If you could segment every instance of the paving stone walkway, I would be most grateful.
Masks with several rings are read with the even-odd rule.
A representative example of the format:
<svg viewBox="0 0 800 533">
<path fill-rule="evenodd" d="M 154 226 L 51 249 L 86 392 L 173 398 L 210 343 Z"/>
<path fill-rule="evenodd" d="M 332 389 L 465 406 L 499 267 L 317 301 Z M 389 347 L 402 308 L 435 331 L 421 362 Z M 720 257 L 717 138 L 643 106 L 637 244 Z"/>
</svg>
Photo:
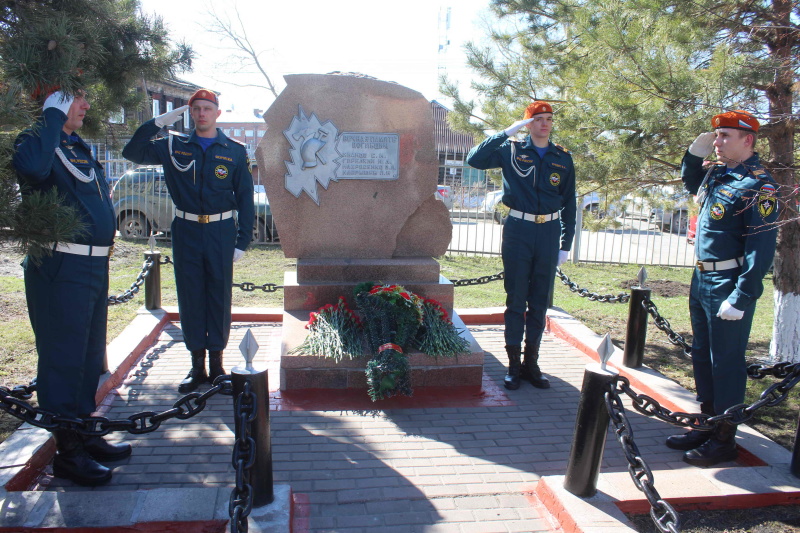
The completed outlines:
<svg viewBox="0 0 800 533">
<path fill-rule="evenodd" d="M 485 352 L 485 388 L 493 393 L 485 405 L 468 399 L 446 407 L 426 407 L 423 397 L 389 409 L 365 398 L 346 409 L 327 410 L 322 400 L 301 411 L 278 392 L 278 361 L 264 360 L 281 338 L 281 323 L 236 323 L 228 346 L 236 348 L 249 328 L 262 348 L 255 366 L 266 365 L 270 372 L 272 453 L 275 484 L 289 484 L 293 493 L 306 495 L 309 503 L 308 527 L 311 531 L 362 532 L 433 532 L 554 531 L 554 526 L 532 496 L 540 476 L 564 474 L 567 465 L 584 367 L 593 360 L 559 338 L 546 334 L 539 363 L 550 377 L 552 389 L 538 390 L 526 383 L 516 392 L 502 389 L 505 359 L 502 326 L 472 326 L 468 327 Z M 157 431 L 141 435 L 113 434 L 111 440 L 126 439 L 134 445 L 133 456 L 115 465 L 113 481 L 108 485 L 90 490 L 44 474 L 40 479 L 40 491 L 105 491 L 189 487 L 233 487 L 234 473 L 231 463 L 233 436 L 232 402 L 229 396 L 215 395 L 202 413 L 186 421 L 168 420 Z M 141 411 L 165 411 L 180 397 L 175 387 L 188 371 L 189 358 L 178 326 L 170 323 L 104 404 L 105 417 L 120 419 Z M 629 411 L 639 448 L 653 470 L 687 469 L 679 454 L 662 446 L 665 437 L 675 431 L 667 425 Z M 601 471 L 626 473 L 628 464 L 610 432 Z M 226 351 L 226 369 L 242 363 L 237 349 Z"/>
</svg>

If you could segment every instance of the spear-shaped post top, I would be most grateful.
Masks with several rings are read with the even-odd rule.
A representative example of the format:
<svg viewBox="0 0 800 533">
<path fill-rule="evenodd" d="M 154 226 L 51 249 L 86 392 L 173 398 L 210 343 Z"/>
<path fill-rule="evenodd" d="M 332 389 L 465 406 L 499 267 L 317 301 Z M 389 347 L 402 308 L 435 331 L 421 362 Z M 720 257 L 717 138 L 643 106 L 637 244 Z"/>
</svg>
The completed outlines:
<svg viewBox="0 0 800 533">
<path fill-rule="evenodd" d="M 601 370 L 607 370 L 606 365 L 608 361 L 611 357 L 614 351 L 614 346 L 610 338 L 610 334 L 606 333 L 597 349 L 601 364 Z"/>
<path fill-rule="evenodd" d="M 150 249 L 151 254 L 152 253 L 156 252 L 155 251 L 156 242 L 154 233 L 151 232 L 150 236 L 148 240 L 148 244 Z"/>
<path fill-rule="evenodd" d="M 254 335 L 252 333 L 251 329 L 248 328 L 246 333 L 239 346 L 241 352 L 246 364 L 244 370 L 249 373 L 255 373 L 257 372 L 252 365 L 253 360 L 258 350 L 259 346 L 255 339 Z"/>
<path fill-rule="evenodd" d="M 647 277 L 647 272 L 645 268 L 641 267 L 637 275 L 638 285 L 639 288 L 645 288 L 645 284 Z"/>
</svg>

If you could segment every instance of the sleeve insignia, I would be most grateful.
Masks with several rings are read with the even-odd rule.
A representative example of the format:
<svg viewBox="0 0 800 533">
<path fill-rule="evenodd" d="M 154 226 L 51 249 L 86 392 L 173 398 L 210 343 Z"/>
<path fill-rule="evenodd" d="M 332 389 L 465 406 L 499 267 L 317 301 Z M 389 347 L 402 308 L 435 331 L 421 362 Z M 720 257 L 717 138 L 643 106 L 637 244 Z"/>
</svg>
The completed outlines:
<svg viewBox="0 0 800 533">
<path fill-rule="evenodd" d="M 759 196 L 758 201 L 758 210 L 761 217 L 765 219 L 775 211 L 777 203 L 777 201 L 774 197 L 768 196 Z"/>
</svg>

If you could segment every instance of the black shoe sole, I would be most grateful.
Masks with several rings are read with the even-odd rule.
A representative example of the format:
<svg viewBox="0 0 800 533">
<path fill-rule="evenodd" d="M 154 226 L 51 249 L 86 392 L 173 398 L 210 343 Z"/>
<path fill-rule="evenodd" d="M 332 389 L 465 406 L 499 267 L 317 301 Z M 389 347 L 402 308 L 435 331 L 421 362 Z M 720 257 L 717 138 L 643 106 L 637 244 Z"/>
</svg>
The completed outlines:
<svg viewBox="0 0 800 533">
<path fill-rule="evenodd" d="M 548 389 L 550 388 L 550 384 L 548 380 L 530 380 L 531 385 L 536 388 L 541 389 Z"/>
</svg>

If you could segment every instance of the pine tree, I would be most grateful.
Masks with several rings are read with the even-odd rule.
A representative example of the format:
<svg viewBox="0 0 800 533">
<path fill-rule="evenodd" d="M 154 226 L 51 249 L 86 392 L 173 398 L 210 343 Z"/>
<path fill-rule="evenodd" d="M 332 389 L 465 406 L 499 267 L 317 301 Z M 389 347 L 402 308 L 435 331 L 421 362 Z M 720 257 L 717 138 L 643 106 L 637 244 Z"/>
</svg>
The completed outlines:
<svg viewBox="0 0 800 533">
<path fill-rule="evenodd" d="M 796 142 L 798 119 L 795 97 L 799 86 L 800 6 L 790 0 L 693 0 L 685 2 L 656 0 L 492 0 L 492 9 L 497 18 L 488 36 L 490 46 L 467 45 L 468 62 L 479 77 L 472 85 L 479 96 L 479 102 L 462 99 L 457 84 L 443 78 L 441 90 L 455 100 L 452 127 L 477 134 L 485 129 L 499 130 L 519 119 L 525 106 L 533 99 L 547 99 L 554 104 L 556 119 L 553 137 L 572 151 L 580 183 L 622 193 L 633 185 L 679 183 L 678 169 L 683 152 L 698 133 L 710 130 L 709 117 L 726 110 L 745 109 L 757 115 L 762 125 L 758 149 L 762 160 L 780 186 L 783 210 L 775 262 L 775 332 L 770 354 L 783 360 L 800 361 L 800 227 L 797 206 Z"/>
<path fill-rule="evenodd" d="M 193 52 L 186 44 L 171 45 L 163 22 L 158 18 L 151 19 L 140 14 L 138 0 L 9 0 L 0 2 L 0 162 L 0 237 L 15 243 L 23 252 L 39 250 L 41 245 L 58 240 L 69 241 L 82 226 L 75 213 L 58 206 L 55 195 L 26 195 L 24 201 L 20 196 L 11 162 L 14 140 L 19 132 L 33 123 L 48 92 L 58 88 L 69 94 L 85 89 L 92 105 L 80 132 L 83 137 L 119 132 L 108 123 L 107 116 L 123 108 L 133 109 L 142 104 L 143 96 L 132 90 L 144 79 L 160 79 L 190 68 Z"/>
</svg>

